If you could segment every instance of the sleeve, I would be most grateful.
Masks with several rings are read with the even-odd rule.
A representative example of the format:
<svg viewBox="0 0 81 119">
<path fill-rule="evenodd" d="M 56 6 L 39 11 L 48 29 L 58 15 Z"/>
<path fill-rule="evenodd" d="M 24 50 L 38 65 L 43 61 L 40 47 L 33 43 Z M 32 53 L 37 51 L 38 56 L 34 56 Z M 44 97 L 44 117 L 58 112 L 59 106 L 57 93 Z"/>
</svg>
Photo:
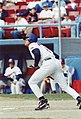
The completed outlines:
<svg viewBox="0 0 81 119">
<path fill-rule="evenodd" d="M 22 76 L 22 74 L 18 74 L 17 76 L 16 74 L 16 79 L 19 80 Z"/>
<path fill-rule="evenodd" d="M 9 77 L 8 78 L 9 72 L 7 68 L 5 71 L 4 78 L 4 80 L 8 81 L 7 80 L 13 81 L 13 78 Z"/>
<path fill-rule="evenodd" d="M 8 72 L 6 68 L 4 75 L 4 76 L 8 76 Z"/>
<path fill-rule="evenodd" d="M 33 55 L 34 54 L 35 61 L 34 66 L 37 67 L 38 67 L 38 63 L 39 63 L 41 57 L 40 52 L 41 51 L 37 48 L 33 50 L 32 51 Z"/>
<path fill-rule="evenodd" d="M 22 73 L 19 67 L 16 67 L 15 70 L 15 74 L 17 75 L 22 74 Z"/>
<path fill-rule="evenodd" d="M 17 80 L 18 80 L 22 77 L 22 73 L 19 67 L 16 67 L 15 72 L 16 70 L 16 75 L 15 75 Z"/>
</svg>

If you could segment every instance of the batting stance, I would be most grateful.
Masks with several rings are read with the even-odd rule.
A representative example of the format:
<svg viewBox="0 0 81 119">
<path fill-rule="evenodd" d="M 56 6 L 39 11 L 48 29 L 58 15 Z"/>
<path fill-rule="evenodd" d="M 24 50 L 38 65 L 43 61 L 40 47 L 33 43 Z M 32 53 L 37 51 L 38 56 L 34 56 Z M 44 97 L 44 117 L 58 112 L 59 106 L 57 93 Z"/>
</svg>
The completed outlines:
<svg viewBox="0 0 81 119">
<path fill-rule="evenodd" d="M 55 80 L 55 82 L 57 82 L 62 89 L 64 91 L 71 95 L 73 98 L 77 100 L 77 104 L 79 107 L 80 110 L 81 108 L 81 98 L 79 94 L 73 89 L 67 85 L 65 78 L 62 72 L 61 64 L 59 60 L 55 58 L 55 57 L 52 51 L 50 50 L 46 47 L 42 45 L 37 43 L 37 38 L 35 34 L 29 34 L 24 38 L 25 42 L 24 43 L 26 47 L 28 47 L 29 50 L 31 55 L 35 62 L 34 65 L 35 68 L 37 69 L 31 77 L 29 81 L 28 82 L 29 85 L 32 90 L 36 96 L 39 100 L 40 101 L 38 106 L 34 109 L 37 110 L 41 110 L 49 107 L 49 105 L 48 101 L 44 96 L 41 91 L 38 85 L 39 82 L 45 78 L 49 76 Z"/>
</svg>

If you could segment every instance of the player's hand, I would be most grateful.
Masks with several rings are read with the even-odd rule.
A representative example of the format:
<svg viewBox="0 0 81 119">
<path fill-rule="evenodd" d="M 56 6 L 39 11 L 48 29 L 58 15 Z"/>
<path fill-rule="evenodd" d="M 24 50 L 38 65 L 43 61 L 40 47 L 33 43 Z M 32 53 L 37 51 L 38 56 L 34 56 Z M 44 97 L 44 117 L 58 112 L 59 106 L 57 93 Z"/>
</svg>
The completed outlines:
<svg viewBox="0 0 81 119">
<path fill-rule="evenodd" d="M 16 86 L 17 81 L 18 80 L 14 79 L 13 84 L 15 84 Z"/>
</svg>

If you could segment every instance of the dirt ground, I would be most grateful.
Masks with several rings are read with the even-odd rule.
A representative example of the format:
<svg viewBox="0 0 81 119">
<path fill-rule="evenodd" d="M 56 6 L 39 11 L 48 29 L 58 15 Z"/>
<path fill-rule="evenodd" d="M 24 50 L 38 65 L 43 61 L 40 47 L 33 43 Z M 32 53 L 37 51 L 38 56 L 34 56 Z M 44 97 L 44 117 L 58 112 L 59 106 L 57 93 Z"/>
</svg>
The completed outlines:
<svg viewBox="0 0 81 119">
<path fill-rule="evenodd" d="M 0 119 L 5 118 L 9 119 L 10 117 L 10 119 L 25 118 L 30 118 L 34 119 L 35 118 L 37 119 L 42 118 L 47 119 L 45 118 L 50 119 L 81 119 L 81 109 L 80 111 L 76 105 L 76 101 L 74 100 L 69 100 L 53 101 L 49 101 L 50 107 L 51 108 L 40 111 L 35 111 L 34 108 L 38 105 L 38 101 L 37 100 L 33 100 L 19 99 L 6 98 L 6 99 L 2 97 L 0 97 Z"/>
</svg>

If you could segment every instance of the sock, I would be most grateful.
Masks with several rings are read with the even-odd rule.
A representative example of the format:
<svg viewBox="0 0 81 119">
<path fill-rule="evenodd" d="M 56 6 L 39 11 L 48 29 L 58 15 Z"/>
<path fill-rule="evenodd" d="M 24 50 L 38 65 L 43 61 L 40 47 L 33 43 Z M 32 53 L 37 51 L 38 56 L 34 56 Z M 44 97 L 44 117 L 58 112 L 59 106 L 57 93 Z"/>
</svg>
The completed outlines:
<svg viewBox="0 0 81 119">
<path fill-rule="evenodd" d="M 45 97 L 43 96 L 38 99 L 40 100 L 45 99 Z"/>
<path fill-rule="evenodd" d="M 79 96 L 75 99 L 77 100 L 81 100 L 81 97 Z"/>
</svg>

